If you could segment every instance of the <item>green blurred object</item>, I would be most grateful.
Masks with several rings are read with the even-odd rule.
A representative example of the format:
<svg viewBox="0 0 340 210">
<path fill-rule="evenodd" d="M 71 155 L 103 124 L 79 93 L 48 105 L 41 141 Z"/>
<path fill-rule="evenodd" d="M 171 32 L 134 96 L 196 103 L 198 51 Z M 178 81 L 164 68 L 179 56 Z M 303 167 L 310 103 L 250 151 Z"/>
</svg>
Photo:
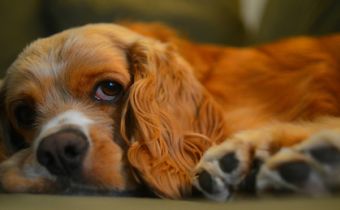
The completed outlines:
<svg viewBox="0 0 340 210">
<path fill-rule="evenodd" d="M 13 61 L 17 55 L 28 43 L 42 35 L 42 27 L 40 24 L 40 19 L 39 15 L 40 11 L 40 0 L 0 0 L 0 25 L 1 29 L 0 38 L 0 77 L 3 76 L 4 72 Z"/>
<path fill-rule="evenodd" d="M 340 1 L 336 0 L 298 0 L 300 1 L 292 0 L 269 0 L 266 8 L 264 12 L 260 26 L 260 29 L 254 41 L 258 43 L 266 42 L 297 35 L 323 35 L 329 33 L 340 32 Z"/>
<path fill-rule="evenodd" d="M 52 32 L 56 32 L 63 29 L 92 22 L 96 22 L 129 21 L 157 21 L 166 23 L 176 28 L 194 40 L 204 42 L 209 42 L 235 44 L 239 45 L 242 44 L 242 37 L 239 35 L 244 34 L 243 26 L 238 11 L 238 0 L 216 0 L 212 1 L 202 0 L 164 0 L 160 1 L 148 0 L 114 0 L 110 1 L 90 0 L 45 0 L 48 15 L 50 20 L 54 20 Z"/>
</svg>

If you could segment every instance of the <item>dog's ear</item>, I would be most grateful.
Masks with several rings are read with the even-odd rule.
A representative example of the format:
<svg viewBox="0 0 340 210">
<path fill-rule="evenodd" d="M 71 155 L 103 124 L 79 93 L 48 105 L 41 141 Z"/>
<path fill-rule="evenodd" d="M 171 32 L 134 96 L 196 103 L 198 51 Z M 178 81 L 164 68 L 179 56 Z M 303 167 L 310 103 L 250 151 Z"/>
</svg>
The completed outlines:
<svg viewBox="0 0 340 210">
<path fill-rule="evenodd" d="M 128 160 L 142 178 L 153 191 L 162 197 L 173 198 L 183 197 L 191 193 L 192 181 L 192 171 L 206 149 L 214 143 L 220 141 L 225 137 L 224 122 L 222 111 L 194 76 L 191 67 L 176 51 L 172 46 L 152 40 L 141 40 L 133 44 L 128 52 L 133 83 L 129 91 L 129 95 L 124 109 L 121 128 L 123 136 L 130 145 L 128 152 Z"/>
<path fill-rule="evenodd" d="M 6 88 L 5 81 L 0 81 L 0 162 L 5 159 L 10 155 L 15 152 L 21 149 L 28 147 L 27 143 L 25 141 L 21 135 L 17 133 L 13 127 L 12 127 L 10 122 L 6 113 L 5 101 L 6 95 Z"/>
</svg>

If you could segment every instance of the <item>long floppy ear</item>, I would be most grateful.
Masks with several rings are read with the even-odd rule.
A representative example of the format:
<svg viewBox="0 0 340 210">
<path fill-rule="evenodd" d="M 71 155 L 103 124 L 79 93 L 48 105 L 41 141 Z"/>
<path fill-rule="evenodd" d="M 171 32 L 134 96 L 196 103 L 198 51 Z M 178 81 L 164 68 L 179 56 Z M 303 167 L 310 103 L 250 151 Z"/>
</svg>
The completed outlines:
<svg viewBox="0 0 340 210">
<path fill-rule="evenodd" d="M 23 137 L 19 135 L 11 125 L 7 116 L 6 111 L 5 103 L 6 91 L 6 86 L 5 81 L 1 80 L 0 81 L 0 162 L 1 162 L 7 158 L 13 153 L 21 149 L 28 147 L 27 143 L 23 140 Z"/>
<path fill-rule="evenodd" d="M 214 143 L 220 141 L 225 137 L 224 122 L 222 111 L 194 76 L 190 65 L 170 46 L 153 40 L 144 39 L 133 44 L 129 51 L 129 56 L 133 81 L 123 114 L 122 125 L 122 133 L 130 145 L 128 152 L 128 159 L 130 163 L 137 171 L 140 176 L 155 193 L 162 197 L 173 198 L 180 198 L 190 194 L 192 185 L 192 171 L 206 149 Z"/>
</svg>

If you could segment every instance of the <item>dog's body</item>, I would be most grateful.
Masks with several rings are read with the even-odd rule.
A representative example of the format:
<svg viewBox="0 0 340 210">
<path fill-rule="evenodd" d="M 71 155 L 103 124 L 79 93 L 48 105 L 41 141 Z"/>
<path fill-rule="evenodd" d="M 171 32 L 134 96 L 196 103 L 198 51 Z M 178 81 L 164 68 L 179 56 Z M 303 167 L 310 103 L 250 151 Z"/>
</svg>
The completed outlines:
<svg viewBox="0 0 340 210">
<path fill-rule="evenodd" d="M 331 175 L 339 173 L 340 157 L 340 118 L 340 36 L 336 35 L 319 38 L 296 38 L 254 48 L 227 48 L 211 45 L 200 45 L 180 38 L 171 30 L 159 25 L 129 24 L 125 26 L 139 33 L 113 25 L 91 25 L 67 31 L 49 38 L 40 40 L 30 45 L 10 68 L 2 88 L 2 98 L 1 105 L 5 111 L 2 115 L 3 148 L 8 152 L 14 138 L 24 137 L 24 143 L 33 146 L 19 152 L 2 164 L 0 168 L 0 181 L 4 190 L 19 192 L 46 192 L 63 188 L 63 184 L 117 191 L 134 190 L 143 182 L 161 197 L 178 198 L 190 195 L 192 183 L 211 199 L 224 200 L 230 196 L 230 189 L 236 190 L 247 180 L 257 159 L 262 163 L 257 174 L 255 188 L 259 191 L 275 188 L 314 194 L 327 192 L 340 184 L 339 178 Z M 34 112 L 34 119 L 26 120 L 21 108 Z M 34 126 L 20 126 L 17 118 Z M 17 136 L 6 134 L 9 128 Z"/>
</svg>

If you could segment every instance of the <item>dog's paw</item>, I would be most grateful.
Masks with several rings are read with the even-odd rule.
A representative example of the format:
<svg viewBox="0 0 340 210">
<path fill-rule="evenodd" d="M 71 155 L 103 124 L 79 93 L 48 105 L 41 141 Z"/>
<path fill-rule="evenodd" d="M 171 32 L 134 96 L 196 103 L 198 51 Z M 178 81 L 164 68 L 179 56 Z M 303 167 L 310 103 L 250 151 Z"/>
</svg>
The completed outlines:
<svg viewBox="0 0 340 210">
<path fill-rule="evenodd" d="M 253 157 L 252 145 L 244 141 L 233 140 L 227 140 L 222 144 L 212 147 L 208 150 L 205 153 L 198 164 L 195 171 L 195 176 L 193 182 L 194 186 L 202 192 L 207 197 L 213 200 L 222 201 L 229 199 L 232 195 L 233 191 L 237 189 L 240 184 L 248 174 L 250 170 Z"/>
<path fill-rule="evenodd" d="M 330 193 L 334 190 L 338 189 L 340 185 L 340 133 L 329 131 L 323 131 L 312 136 L 308 139 L 293 147 L 281 149 L 277 154 L 267 159 L 261 167 L 257 176 L 256 185 L 258 192 L 279 191 L 301 193 L 311 195 L 317 195 Z"/>
<path fill-rule="evenodd" d="M 38 164 L 35 160 L 30 149 L 26 149 L 18 152 L 11 157 L 0 164 L 0 189 L 6 192 L 22 193 L 27 192 L 35 193 L 48 192 L 53 192 L 56 188 L 56 182 L 55 177 L 51 176 L 47 170 Z"/>
</svg>

